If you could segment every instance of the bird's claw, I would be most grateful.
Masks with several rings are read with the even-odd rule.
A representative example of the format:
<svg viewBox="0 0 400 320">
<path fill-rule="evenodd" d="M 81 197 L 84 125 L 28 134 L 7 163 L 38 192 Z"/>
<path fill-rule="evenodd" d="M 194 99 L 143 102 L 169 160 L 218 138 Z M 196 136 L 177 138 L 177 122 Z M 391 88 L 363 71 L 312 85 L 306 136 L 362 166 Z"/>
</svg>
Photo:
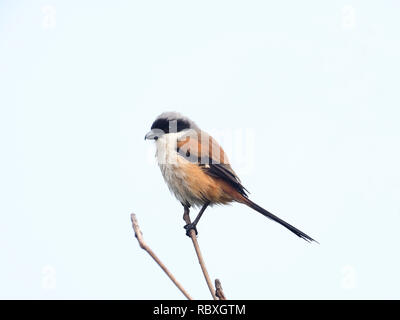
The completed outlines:
<svg viewBox="0 0 400 320">
<path fill-rule="evenodd" d="M 186 235 L 189 237 L 191 237 L 190 231 L 193 230 L 195 231 L 197 237 L 198 233 L 198 232 L 195 224 L 191 223 L 186 225 L 185 224 L 184 229 L 186 229 Z"/>
</svg>

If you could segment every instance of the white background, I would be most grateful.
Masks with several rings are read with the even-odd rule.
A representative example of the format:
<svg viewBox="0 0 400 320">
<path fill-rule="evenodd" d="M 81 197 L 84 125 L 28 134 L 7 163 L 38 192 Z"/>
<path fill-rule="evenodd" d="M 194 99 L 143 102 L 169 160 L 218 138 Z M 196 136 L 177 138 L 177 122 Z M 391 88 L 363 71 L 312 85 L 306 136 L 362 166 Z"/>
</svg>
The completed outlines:
<svg viewBox="0 0 400 320">
<path fill-rule="evenodd" d="M 400 133 L 399 120 L 400 26 L 398 1 L 381 1 L 46 1 L 0 1 L 0 195 L 0 298 L 74 299 L 182 299 L 182 295 L 136 242 L 130 223 L 130 212 L 136 213 L 146 241 L 166 264 L 194 298 L 208 299 L 209 295 L 190 240 L 184 234 L 181 206 L 168 191 L 153 157 L 154 144 L 143 139 L 156 116 L 163 111 L 176 110 L 192 118 L 205 130 L 220 133 L 220 140 L 253 200 L 317 239 L 321 245 L 307 243 L 272 221 L 239 204 L 208 209 L 199 225 L 199 240 L 211 277 L 221 279 L 227 297 L 234 299 L 329 299 L 399 298 L 400 153 L 399 144 Z"/>
</svg>

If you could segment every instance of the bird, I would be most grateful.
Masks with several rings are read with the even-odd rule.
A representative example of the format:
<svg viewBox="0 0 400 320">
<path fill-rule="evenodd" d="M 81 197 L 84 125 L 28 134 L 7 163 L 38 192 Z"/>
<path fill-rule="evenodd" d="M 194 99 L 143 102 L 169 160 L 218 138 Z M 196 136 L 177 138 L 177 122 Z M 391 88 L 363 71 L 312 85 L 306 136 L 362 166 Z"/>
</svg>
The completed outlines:
<svg viewBox="0 0 400 320">
<path fill-rule="evenodd" d="M 299 237 L 309 242 L 318 242 L 308 235 L 260 206 L 249 199 L 248 191 L 242 184 L 238 176 L 232 168 L 227 156 L 222 148 L 212 136 L 198 127 L 196 123 L 187 117 L 177 112 L 163 112 L 154 121 L 151 126 L 151 130 L 145 135 L 145 140 L 154 140 L 156 145 L 156 158 L 164 179 L 169 189 L 184 207 L 186 213 L 190 207 L 201 209 L 193 222 L 185 225 L 186 233 L 189 237 L 192 229 L 198 234 L 197 225 L 207 207 L 215 205 L 225 205 L 235 202 L 243 204 L 249 207 L 283 226 Z"/>
</svg>

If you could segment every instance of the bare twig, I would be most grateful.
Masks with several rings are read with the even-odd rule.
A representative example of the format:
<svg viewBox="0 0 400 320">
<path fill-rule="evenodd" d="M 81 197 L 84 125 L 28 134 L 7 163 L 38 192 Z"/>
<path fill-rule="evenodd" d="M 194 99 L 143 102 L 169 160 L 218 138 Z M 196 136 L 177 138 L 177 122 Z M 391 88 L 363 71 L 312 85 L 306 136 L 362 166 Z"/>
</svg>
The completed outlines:
<svg viewBox="0 0 400 320">
<path fill-rule="evenodd" d="M 141 248 L 145 250 L 157 263 L 178 288 L 185 296 L 187 299 L 192 300 L 192 298 L 166 267 L 161 261 L 155 254 L 148 245 L 144 242 L 142 233 L 139 227 L 136 217 L 136 215 L 132 213 L 131 216 L 132 226 L 134 230 L 135 234 L 135 236 L 137 239 Z"/>
<path fill-rule="evenodd" d="M 214 300 L 218 300 L 217 299 L 216 293 L 206 268 L 204 260 L 202 256 L 198 242 L 197 243 L 196 233 L 192 228 L 190 231 L 190 236 L 192 240 L 202 271 L 209 289 Z M 185 207 L 184 209 L 184 213 L 183 218 L 185 220 L 186 224 L 191 224 L 191 220 L 189 214 L 189 208 Z"/>
<path fill-rule="evenodd" d="M 219 279 L 216 279 L 215 282 L 216 291 L 215 294 L 219 299 L 220 300 L 227 300 L 225 295 L 224 294 L 221 283 Z"/>
</svg>

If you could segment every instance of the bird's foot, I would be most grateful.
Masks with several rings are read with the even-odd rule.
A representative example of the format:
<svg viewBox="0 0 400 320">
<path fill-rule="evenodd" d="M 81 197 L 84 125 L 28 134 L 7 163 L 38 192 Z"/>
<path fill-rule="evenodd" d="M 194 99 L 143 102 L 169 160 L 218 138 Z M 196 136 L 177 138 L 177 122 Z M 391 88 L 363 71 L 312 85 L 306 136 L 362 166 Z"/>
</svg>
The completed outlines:
<svg viewBox="0 0 400 320">
<path fill-rule="evenodd" d="M 186 225 L 185 224 L 184 229 L 186 229 L 186 235 L 189 237 L 191 237 L 191 232 L 189 231 L 194 230 L 197 237 L 198 233 L 198 230 L 197 232 L 196 224 L 191 223 Z"/>
</svg>

